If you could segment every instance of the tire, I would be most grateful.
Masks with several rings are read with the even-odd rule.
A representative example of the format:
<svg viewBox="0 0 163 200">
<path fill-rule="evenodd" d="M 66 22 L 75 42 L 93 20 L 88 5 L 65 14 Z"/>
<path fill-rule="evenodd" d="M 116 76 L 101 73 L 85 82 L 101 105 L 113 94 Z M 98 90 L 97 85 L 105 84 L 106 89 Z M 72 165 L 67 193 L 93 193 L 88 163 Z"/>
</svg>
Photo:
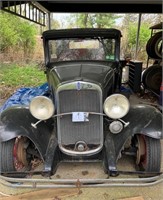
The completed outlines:
<svg viewBox="0 0 163 200">
<path fill-rule="evenodd" d="M 18 166 L 15 163 L 16 158 L 14 156 L 14 150 L 16 143 L 16 139 L 14 139 L 1 143 L 0 147 L 1 157 L 1 161 L 0 159 L 1 165 L 1 171 L 5 173 L 5 177 L 8 172 L 23 172 L 30 169 L 29 161 L 27 161 L 27 164 L 22 166 L 22 167 L 18 169 L 16 166 Z M 15 177 L 24 177 L 27 175 L 22 173 L 16 174 L 16 173 L 14 174 L 8 175 L 6 176 Z"/>
<path fill-rule="evenodd" d="M 1 145 L 1 168 L 2 172 L 4 171 L 6 172 L 15 171 L 14 162 L 14 158 L 12 154 L 14 146 L 15 140 L 9 140 L 11 141 L 3 142 Z"/>
<path fill-rule="evenodd" d="M 162 57 L 162 36 L 163 32 L 161 31 L 159 32 L 158 32 L 149 39 L 146 45 L 146 51 L 149 57 L 153 58 L 154 59 L 161 59 Z"/>
<path fill-rule="evenodd" d="M 137 155 L 136 162 L 137 166 L 140 171 L 149 172 L 149 173 L 149 175 L 143 175 L 140 177 L 149 177 L 157 175 L 160 171 L 161 165 L 161 144 L 159 139 L 150 138 L 150 137 L 142 135 L 137 135 L 136 139 L 137 141 Z M 150 173 L 154 173 L 152 174 L 150 174 Z"/>
<path fill-rule="evenodd" d="M 162 80 L 162 66 L 158 65 L 154 65 L 152 66 L 151 66 L 144 71 L 142 75 L 142 82 L 145 87 L 145 88 L 149 89 L 154 92 L 158 94 L 160 93 L 160 88 Z"/>
</svg>

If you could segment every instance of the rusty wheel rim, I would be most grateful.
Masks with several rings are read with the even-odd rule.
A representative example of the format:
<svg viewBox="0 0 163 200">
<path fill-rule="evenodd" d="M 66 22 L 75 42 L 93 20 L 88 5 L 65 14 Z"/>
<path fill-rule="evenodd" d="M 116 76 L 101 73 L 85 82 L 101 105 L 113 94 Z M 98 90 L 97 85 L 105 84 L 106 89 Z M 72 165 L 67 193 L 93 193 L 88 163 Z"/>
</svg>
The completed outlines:
<svg viewBox="0 0 163 200">
<path fill-rule="evenodd" d="M 23 137 L 17 137 L 15 141 L 13 152 L 14 162 L 14 166 L 17 172 L 18 171 L 25 169 L 28 165 L 26 150 L 27 138 Z"/>
<path fill-rule="evenodd" d="M 145 140 L 145 136 L 143 135 L 138 135 L 137 138 L 137 146 L 136 144 L 137 148 L 137 151 L 136 164 L 140 166 L 143 166 L 143 168 L 146 166 L 147 160 L 146 144 Z"/>
</svg>

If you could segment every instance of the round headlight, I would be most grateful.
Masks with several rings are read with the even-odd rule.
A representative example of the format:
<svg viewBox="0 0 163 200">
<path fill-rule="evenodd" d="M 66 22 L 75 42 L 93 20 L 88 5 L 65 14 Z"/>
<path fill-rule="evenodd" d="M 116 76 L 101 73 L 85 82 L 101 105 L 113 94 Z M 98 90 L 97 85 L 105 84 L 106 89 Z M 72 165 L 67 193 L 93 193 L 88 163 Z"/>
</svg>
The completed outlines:
<svg viewBox="0 0 163 200">
<path fill-rule="evenodd" d="M 127 114 L 129 110 L 129 105 L 130 107 L 128 99 L 123 95 L 121 94 L 114 94 L 106 98 L 105 102 L 104 103 L 104 111 L 107 116 L 113 119 L 117 119 L 121 118 Z"/>
<path fill-rule="evenodd" d="M 47 97 L 43 96 L 36 96 L 38 97 L 34 97 L 30 103 L 30 104 L 29 108 L 32 115 L 36 118 L 40 120 L 45 120 L 50 118 L 54 113 L 54 105 L 52 101 L 52 100 Z"/>
</svg>

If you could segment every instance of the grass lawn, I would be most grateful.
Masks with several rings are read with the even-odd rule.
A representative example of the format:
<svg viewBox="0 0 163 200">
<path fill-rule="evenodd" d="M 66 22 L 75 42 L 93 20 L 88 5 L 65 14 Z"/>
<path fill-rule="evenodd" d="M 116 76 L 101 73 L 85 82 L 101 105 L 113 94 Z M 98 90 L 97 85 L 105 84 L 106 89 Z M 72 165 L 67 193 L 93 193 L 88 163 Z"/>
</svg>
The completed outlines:
<svg viewBox="0 0 163 200">
<path fill-rule="evenodd" d="M 0 97 L 1 101 L 5 100 L 13 94 L 18 88 L 25 87 L 33 87 L 38 86 L 46 82 L 46 76 L 44 73 L 44 71 L 39 69 L 38 66 L 32 65 L 25 65 L 21 66 L 14 64 L 2 64 L 4 65 L 0 65 Z"/>
</svg>

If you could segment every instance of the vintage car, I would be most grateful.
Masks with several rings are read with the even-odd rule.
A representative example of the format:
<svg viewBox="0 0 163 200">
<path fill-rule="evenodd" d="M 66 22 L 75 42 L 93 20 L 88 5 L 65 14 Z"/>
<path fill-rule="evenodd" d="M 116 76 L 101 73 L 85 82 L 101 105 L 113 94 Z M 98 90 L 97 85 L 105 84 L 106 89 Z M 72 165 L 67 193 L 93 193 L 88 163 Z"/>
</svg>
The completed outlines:
<svg viewBox="0 0 163 200">
<path fill-rule="evenodd" d="M 116 29 L 80 29 L 50 30 L 43 32 L 42 36 L 45 56 L 45 72 L 48 84 L 48 91 L 45 95 L 33 97 L 29 105 L 24 106 L 20 105 L 7 108 L 1 113 L 0 132 L 0 152 L 1 174 L 5 176 L 16 177 L 24 177 L 31 172 L 32 163 L 34 159 L 40 159 L 43 164 L 43 169 L 36 173 L 45 174 L 50 176 L 56 173 L 58 164 L 62 161 L 76 162 L 99 161 L 103 167 L 105 173 L 111 176 L 115 176 L 121 173 L 117 168 L 117 164 L 120 158 L 124 155 L 134 156 L 136 169 L 132 173 L 144 177 L 150 177 L 160 174 L 161 156 L 162 122 L 162 114 L 157 108 L 146 104 L 131 105 L 129 96 L 122 91 L 122 70 L 125 65 L 125 60 L 120 60 L 120 48 L 121 32 Z"/>
</svg>

